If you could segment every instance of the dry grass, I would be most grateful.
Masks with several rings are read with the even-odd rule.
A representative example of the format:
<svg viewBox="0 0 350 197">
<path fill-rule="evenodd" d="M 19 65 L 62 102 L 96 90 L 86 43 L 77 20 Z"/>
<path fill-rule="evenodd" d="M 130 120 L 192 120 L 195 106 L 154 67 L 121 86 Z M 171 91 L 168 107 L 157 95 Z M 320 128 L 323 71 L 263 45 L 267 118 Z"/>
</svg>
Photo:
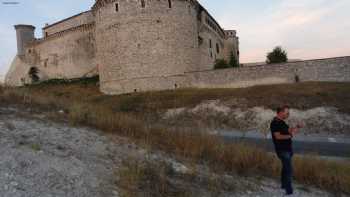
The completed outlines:
<svg viewBox="0 0 350 197">
<path fill-rule="evenodd" d="M 146 112 L 169 108 L 193 105 L 203 100 L 210 99 L 239 97 L 251 100 L 251 105 L 258 105 L 263 104 L 272 107 L 281 103 L 290 103 L 294 106 L 299 106 L 307 108 L 326 104 L 332 106 L 339 107 L 346 112 L 350 111 L 349 105 L 345 104 L 349 101 L 350 84 L 346 83 L 312 83 L 289 85 L 261 86 L 246 89 L 226 90 L 219 89 L 213 90 L 184 90 L 116 96 L 107 96 L 100 93 L 94 84 L 69 84 L 37 86 L 17 89 L 4 89 L 0 98 L 2 104 L 20 104 L 34 107 L 41 110 L 54 110 L 63 109 L 66 113 L 72 124 L 82 124 L 87 125 L 120 135 L 130 137 L 140 144 L 146 145 L 152 149 L 161 150 L 174 155 L 180 158 L 187 159 L 206 164 L 218 172 L 246 175 L 262 175 L 276 178 L 279 174 L 280 163 L 276 158 L 257 148 L 243 144 L 226 144 L 218 138 L 195 131 L 170 131 L 166 128 L 150 125 L 147 119 Z M 313 159 L 297 158 L 295 162 L 295 171 L 296 179 L 301 183 L 313 185 L 334 192 L 341 192 L 350 193 L 350 163 L 340 163 Z"/>
<path fill-rule="evenodd" d="M 71 103 L 70 101 L 86 102 L 91 104 L 102 105 L 111 109 L 115 112 L 144 113 L 150 113 L 171 108 L 187 107 L 194 106 L 205 100 L 212 100 L 217 99 L 226 100 L 235 99 L 239 101 L 236 107 L 249 107 L 262 106 L 273 109 L 282 104 L 289 104 L 291 107 L 301 109 L 308 109 L 325 105 L 339 108 L 342 112 L 350 113 L 350 83 L 316 82 L 309 82 L 305 83 L 274 85 L 257 86 L 248 88 L 236 89 L 182 89 L 166 91 L 139 93 L 128 95 L 110 96 L 100 93 L 98 87 L 93 83 L 88 83 L 50 84 L 31 86 L 20 90 L 26 92 L 37 99 L 42 96 L 46 100 L 50 100 L 54 99 L 53 103 L 62 102 L 57 104 L 60 106 Z"/>
<path fill-rule="evenodd" d="M 119 178 L 118 185 L 122 190 L 121 196 L 126 197 L 133 197 L 144 196 L 161 197 L 165 196 L 172 197 L 184 197 L 191 196 L 190 191 L 187 191 L 188 188 L 184 188 L 177 185 L 171 180 L 174 175 L 172 168 L 167 164 L 162 162 L 154 163 L 147 161 L 143 161 L 131 158 L 125 161 L 122 169 L 118 170 L 116 173 Z"/>
<path fill-rule="evenodd" d="M 233 177 L 230 179 L 210 173 L 210 175 L 206 174 L 196 173 L 180 174 L 175 171 L 174 170 L 170 163 L 161 161 L 137 159 L 133 158 L 129 158 L 124 161 L 122 167 L 116 171 L 116 175 L 118 178 L 117 184 L 121 190 L 121 195 L 125 197 L 139 197 L 143 196 L 162 197 L 180 197 L 201 196 L 200 193 L 210 194 L 210 196 L 220 196 L 223 194 L 238 192 L 240 187 L 246 188 L 247 187 L 251 188 L 251 186 L 246 183 L 242 183 L 238 181 L 235 181 Z"/>
</svg>

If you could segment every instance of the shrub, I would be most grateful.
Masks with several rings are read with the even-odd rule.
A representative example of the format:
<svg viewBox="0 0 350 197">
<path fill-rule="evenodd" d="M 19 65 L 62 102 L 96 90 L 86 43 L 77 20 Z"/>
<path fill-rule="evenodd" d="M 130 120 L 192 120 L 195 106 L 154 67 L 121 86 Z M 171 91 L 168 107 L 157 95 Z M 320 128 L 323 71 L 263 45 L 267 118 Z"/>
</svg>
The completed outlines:
<svg viewBox="0 0 350 197">
<path fill-rule="evenodd" d="M 232 51 L 230 58 L 230 63 L 228 64 L 232 67 L 239 67 L 239 63 L 236 57 Z"/>
<path fill-rule="evenodd" d="M 283 63 L 288 61 L 287 52 L 284 50 L 279 46 L 278 46 L 274 48 L 272 52 L 270 52 L 267 54 L 267 58 L 266 63 L 270 64 L 277 63 Z"/>
<path fill-rule="evenodd" d="M 229 68 L 230 66 L 227 62 L 226 60 L 222 59 L 217 59 L 215 62 L 214 69 L 222 69 Z"/>
</svg>

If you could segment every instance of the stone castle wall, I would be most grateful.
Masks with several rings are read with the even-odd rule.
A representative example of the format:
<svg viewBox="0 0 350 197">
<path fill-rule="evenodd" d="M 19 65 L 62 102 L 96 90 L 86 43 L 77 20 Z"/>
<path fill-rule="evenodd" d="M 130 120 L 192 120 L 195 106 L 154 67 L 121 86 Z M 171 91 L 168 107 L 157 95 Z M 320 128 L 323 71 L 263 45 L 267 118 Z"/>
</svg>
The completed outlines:
<svg viewBox="0 0 350 197">
<path fill-rule="evenodd" d="M 204 88 L 236 88 L 247 87 L 256 85 L 286 83 L 292 83 L 296 82 L 296 76 L 301 82 L 306 81 L 320 81 L 343 82 L 350 82 L 350 56 L 346 57 L 342 57 L 323 59 L 303 61 L 290 63 L 255 66 L 236 68 L 217 70 L 212 70 L 186 73 L 187 82 L 190 81 L 191 87 Z"/>
<path fill-rule="evenodd" d="M 201 16 L 201 20 L 198 23 L 199 32 L 199 36 L 201 40 L 199 44 L 199 68 L 196 70 L 203 70 L 212 69 L 216 59 L 225 59 L 224 50 L 225 35 L 220 34 L 212 28 L 216 26 L 214 22 L 213 21 L 208 18 L 210 18 L 207 13 L 203 12 L 202 12 L 200 18 Z M 208 25 L 209 22 L 212 26 Z M 219 50 L 216 49 L 218 48 Z"/>
<path fill-rule="evenodd" d="M 25 55 L 20 57 L 16 57 L 11 66 L 10 70 L 7 74 L 5 79 L 7 84 L 17 86 L 26 83 L 31 83 L 28 73 L 31 67 L 35 67 L 39 69 L 39 74 L 40 80 L 55 79 L 66 79 L 79 78 L 84 76 L 97 75 L 97 70 L 95 58 L 95 46 L 94 23 L 74 27 L 48 36 L 43 39 L 37 40 L 31 43 L 26 46 Z"/>
<path fill-rule="evenodd" d="M 157 1 L 149 0 L 145 0 L 143 5 L 141 1 L 128 1 L 127 0 L 114 2 L 107 1 L 104 5 L 95 9 L 96 28 L 97 57 L 99 66 L 101 90 L 105 93 L 114 94 L 127 93 L 137 91 L 160 90 L 186 86 L 180 76 L 187 72 L 197 70 L 199 58 L 198 53 L 198 48 L 197 13 L 195 8 L 196 4 L 192 1 L 172 0 L 170 6 L 168 0 Z"/>
<path fill-rule="evenodd" d="M 46 37 L 62 31 L 76 27 L 78 27 L 85 24 L 89 24 L 94 22 L 94 18 L 91 11 L 86 11 L 88 12 L 83 12 L 74 16 L 68 18 L 50 25 L 44 27 L 43 29 L 43 33 L 44 37 Z"/>
<path fill-rule="evenodd" d="M 57 35 L 51 35 L 43 41 L 38 43 L 33 46 L 31 54 L 26 53 L 29 56 L 34 56 L 34 64 L 39 68 L 42 80 L 56 78 L 60 79 L 64 78 L 68 79 L 81 77 L 91 71 L 92 73 L 95 68 L 95 73 L 96 75 L 95 52 L 95 45 L 94 24 L 87 25 L 83 25 Z M 33 59 L 29 57 L 26 59 Z"/>
</svg>

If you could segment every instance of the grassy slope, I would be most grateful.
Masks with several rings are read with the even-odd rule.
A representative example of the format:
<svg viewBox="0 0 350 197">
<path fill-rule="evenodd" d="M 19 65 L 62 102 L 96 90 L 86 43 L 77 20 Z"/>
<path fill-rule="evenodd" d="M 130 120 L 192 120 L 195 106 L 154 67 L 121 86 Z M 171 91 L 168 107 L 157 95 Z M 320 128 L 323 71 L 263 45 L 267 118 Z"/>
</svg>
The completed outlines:
<svg viewBox="0 0 350 197">
<path fill-rule="evenodd" d="M 261 86 L 243 89 L 189 89 L 148 93 L 139 93 L 130 95 L 112 96 L 103 95 L 98 90 L 94 81 L 86 83 L 79 82 L 64 84 L 44 84 L 22 88 L 1 90 L 0 100 L 2 104 L 22 104 L 43 110 L 64 109 L 70 122 L 91 126 L 120 135 L 130 137 L 138 143 L 157 150 L 161 150 L 185 159 L 189 159 L 198 162 L 204 162 L 212 168 L 220 172 L 244 174 L 257 174 L 274 177 L 278 177 L 279 161 L 260 150 L 240 144 L 223 144 L 220 139 L 195 132 L 188 131 L 168 132 L 166 128 L 153 128 L 145 119 L 148 113 L 169 108 L 192 106 L 204 100 L 213 99 L 242 99 L 237 105 L 246 107 L 255 106 L 277 107 L 277 105 L 287 103 L 293 107 L 305 109 L 323 105 L 338 107 L 344 112 L 349 113 L 350 89 L 350 83 L 310 83 L 283 85 Z M 345 192 L 350 193 L 350 165 L 346 163 L 327 162 L 315 159 L 295 158 L 295 172 L 296 178 L 299 182 L 314 185 L 335 192 Z"/>
<path fill-rule="evenodd" d="M 248 88 L 236 89 L 184 89 L 173 91 L 167 91 L 139 93 L 129 95 L 111 96 L 104 95 L 100 93 L 95 83 L 91 83 L 84 84 L 77 82 L 78 83 L 60 84 L 47 84 L 28 87 L 21 90 L 29 92 L 32 95 L 49 99 L 54 98 L 56 103 L 58 98 L 60 101 L 81 102 L 94 103 L 92 104 L 107 106 L 115 112 L 152 112 L 172 108 L 185 107 L 197 105 L 202 101 L 216 99 L 227 100 L 234 99 L 238 100 L 237 107 L 249 107 L 262 106 L 273 109 L 281 105 L 287 104 L 294 108 L 305 109 L 322 106 L 330 106 L 339 108 L 340 111 L 350 114 L 350 83 L 324 83 L 314 82 L 294 84 L 273 85 L 257 86 Z"/>
</svg>

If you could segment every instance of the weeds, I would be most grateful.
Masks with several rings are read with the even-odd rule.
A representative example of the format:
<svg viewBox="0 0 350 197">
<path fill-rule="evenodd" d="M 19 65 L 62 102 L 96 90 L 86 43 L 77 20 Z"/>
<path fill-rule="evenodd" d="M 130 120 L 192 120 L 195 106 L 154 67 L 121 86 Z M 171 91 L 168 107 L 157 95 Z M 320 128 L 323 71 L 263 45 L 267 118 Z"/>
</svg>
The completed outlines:
<svg viewBox="0 0 350 197">
<path fill-rule="evenodd" d="M 31 144 L 30 147 L 32 150 L 36 151 L 40 151 L 41 150 L 41 146 L 39 144 L 33 143 L 35 144 Z"/>
<path fill-rule="evenodd" d="M 190 192 L 183 188 L 177 185 L 172 181 L 172 177 L 174 173 L 172 169 L 167 163 L 161 162 L 153 163 L 149 161 L 142 161 L 135 159 L 129 159 L 124 161 L 123 168 L 115 173 L 119 176 L 118 186 L 122 188 L 122 196 L 125 197 L 150 196 L 155 197 L 162 197 L 166 196 L 171 197 L 185 197 L 190 196 Z"/>
</svg>

